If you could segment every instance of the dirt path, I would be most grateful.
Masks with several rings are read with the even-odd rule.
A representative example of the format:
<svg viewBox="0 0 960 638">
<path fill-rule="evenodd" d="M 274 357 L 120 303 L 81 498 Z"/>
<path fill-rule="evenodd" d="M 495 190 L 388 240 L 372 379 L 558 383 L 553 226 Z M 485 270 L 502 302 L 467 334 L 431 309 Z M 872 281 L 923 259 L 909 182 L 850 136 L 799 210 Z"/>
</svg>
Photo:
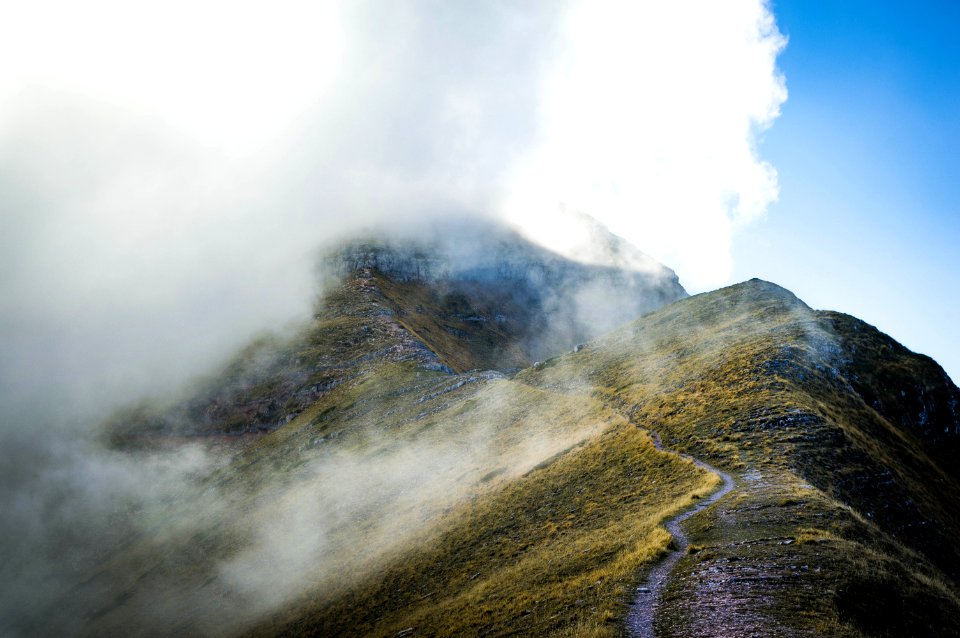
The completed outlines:
<svg viewBox="0 0 960 638">
<path fill-rule="evenodd" d="M 675 565 L 686 551 L 689 544 L 688 536 L 681 527 L 681 523 L 716 502 L 730 492 L 734 486 L 733 477 L 704 462 L 685 454 L 664 448 L 657 432 L 649 431 L 655 446 L 659 450 L 676 454 L 691 461 L 699 467 L 719 475 L 723 480 L 723 485 L 707 498 L 703 499 L 694 507 L 683 512 L 665 523 L 665 527 L 673 536 L 677 549 L 669 554 L 651 570 L 647 580 L 638 587 L 635 599 L 627 619 L 627 628 L 630 635 L 636 638 L 655 638 L 654 623 L 662 592 Z"/>
</svg>

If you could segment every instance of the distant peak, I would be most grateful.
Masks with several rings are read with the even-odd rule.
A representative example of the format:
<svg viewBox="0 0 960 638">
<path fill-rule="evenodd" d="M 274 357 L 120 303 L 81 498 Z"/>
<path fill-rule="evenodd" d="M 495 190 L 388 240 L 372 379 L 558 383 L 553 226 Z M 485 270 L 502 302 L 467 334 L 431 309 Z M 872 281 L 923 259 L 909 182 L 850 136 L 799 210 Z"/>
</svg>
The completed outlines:
<svg viewBox="0 0 960 638">
<path fill-rule="evenodd" d="M 573 260 L 592 265 L 613 267 L 641 272 L 659 273 L 666 269 L 674 277 L 673 271 L 651 257 L 627 240 L 611 231 L 607 226 L 592 216 L 582 211 L 560 205 L 547 223 L 540 222 L 535 225 L 517 222 L 513 224 L 518 232 L 535 243 Z"/>
<path fill-rule="evenodd" d="M 752 278 L 746 281 L 721 289 L 729 294 L 738 296 L 744 299 L 748 298 L 758 300 L 777 300 L 792 306 L 800 306 L 808 309 L 810 308 L 791 291 L 777 284 L 757 278 Z"/>
<path fill-rule="evenodd" d="M 593 223 L 590 242 L 595 245 L 595 255 L 606 255 L 603 259 L 579 260 L 555 252 L 524 236 L 516 229 L 493 219 L 477 217 L 454 217 L 407 225 L 397 229 L 378 229 L 343 239 L 325 251 L 324 260 L 327 269 L 340 276 L 364 269 L 375 269 L 399 281 L 528 280 L 550 283 L 602 276 L 624 278 L 670 289 L 668 297 L 677 298 L 687 296 L 674 272 L 651 258 L 624 240 L 610 233 L 591 218 L 584 216 L 581 221 Z"/>
</svg>

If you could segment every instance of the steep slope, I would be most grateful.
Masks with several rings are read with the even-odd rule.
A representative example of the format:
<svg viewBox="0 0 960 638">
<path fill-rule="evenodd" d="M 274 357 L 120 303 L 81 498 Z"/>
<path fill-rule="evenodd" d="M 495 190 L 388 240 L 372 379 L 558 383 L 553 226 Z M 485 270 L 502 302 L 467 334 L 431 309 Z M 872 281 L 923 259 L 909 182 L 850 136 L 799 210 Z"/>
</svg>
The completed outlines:
<svg viewBox="0 0 960 638">
<path fill-rule="evenodd" d="M 958 509 L 957 463 L 937 450 L 955 443 L 957 390 L 939 367 L 855 319 L 810 309 L 788 292 L 766 282 L 752 282 L 675 303 L 581 349 L 520 373 L 514 380 L 557 395 L 601 402 L 639 426 L 659 431 L 667 444 L 726 469 L 737 478 L 734 492 L 685 524 L 693 545 L 671 576 L 657 609 L 655 629 L 662 636 L 832 635 L 843 636 L 922 636 L 955 634 L 960 626 L 960 600 L 956 584 Z M 627 596 L 629 578 L 592 554 L 594 585 L 581 584 L 565 595 L 568 610 L 587 605 L 574 627 L 549 625 L 550 619 L 570 622 L 555 600 L 526 599 L 522 611 L 510 604 L 512 590 L 477 592 L 456 566 L 467 564 L 478 573 L 513 571 L 507 565 L 537 550 L 535 529 L 503 525 L 516 517 L 509 506 L 494 500 L 465 510 L 462 524 L 378 575 L 343 598 L 320 599 L 291 610 L 256 633 L 264 635 L 371 635 L 469 633 L 482 627 L 494 635 L 563 632 L 603 635 L 626 633 L 627 604 L 650 604 L 645 595 Z M 579 497 L 611 507 L 605 496 L 618 493 L 618 480 L 639 473 L 645 482 L 659 480 L 650 463 L 636 459 L 613 461 L 599 483 L 582 479 L 576 492 L 559 491 L 578 525 L 589 527 Z M 495 554 L 482 561 L 469 558 L 491 546 L 489 534 L 507 536 L 516 548 L 505 563 Z M 564 458 L 581 477 L 595 477 L 587 452 L 569 452 Z M 528 503 L 552 502 L 524 478 L 510 485 Z M 617 504 L 621 515 L 642 509 L 664 494 L 659 491 Z M 593 591 L 623 591 L 611 613 Z M 877 397 L 898 396 L 897 409 L 878 410 Z M 551 571 L 560 582 L 580 582 L 564 573 L 562 562 Z M 483 610 L 482 623 L 471 619 L 474 605 Z M 573 534 L 560 547 L 577 545 Z"/>
<path fill-rule="evenodd" d="M 834 313 L 812 311 L 789 292 L 766 282 L 754 281 L 678 302 L 531 376 L 549 388 L 580 387 L 584 376 L 604 400 L 619 406 L 634 422 L 662 433 L 665 443 L 740 475 L 738 489 L 707 516 L 690 522 L 698 552 L 683 560 L 666 597 L 658 627 L 661 635 L 744 635 L 753 630 L 769 635 L 801 635 L 818 630 L 837 635 L 949 635 L 960 628 L 956 582 L 960 555 L 954 541 L 960 531 L 957 459 L 941 452 L 957 445 L 957 388 L 933 361 L 912 353 L 861 321 Z"/>
<path fill-rule="evenodd" d="M 600 227 L 592 232 L 611 237 L 610 266 L 577 263 L 538 247 L 507 228 L 490 222 L 462 219 L 388 239 L 372 237 L 342 243 L 323 255 L 323 269 L 329 280 L 311 322 L 287 337 L 264 337 L 247 346 L 220 373 L 194 386 L 189 399 L 172 404 L 146 403 L 117 415 L 108 429 L 114 446 L 150 445 L 155 437 L 261 433 L 289 422 L 336 386 L 368 374 L 383 362 L 415 361 L 424 369 L 458 372 L 473 370 L 516 371 L 686 295 L 673 272 L 634 250 L 628 253 L 622 241 Z"/>
<path fill-rule="evenodd" d="M 960 392 L 937 365 L 852 317 L 812 310 L 783 288 L 757 280 L 672 303 L 562 356 L 545 360 L 508 377 L 501 372 L 469 372 L 474 366 L 508 370 L 529 360 L 538 343 L 524 327 L 495 319 L 511 302 L 502 292 L 524 288 L 506 273 L 460 278 L 435 274 L 436 260 L 374 245 L 350 248 L 349 275 L 328 295 L 328 316 L 318 312 L 312 354 L 302 337 L 273 350 L 287 353 L 280 367 L 260 366 L 261 399 L 277 401 L 284 426 L 272 428 L 202 483 L 204 493 L 172 508 L 168 520 L 122 547 L 62 605 L 87 618 L 87 635 L 476 635 L 627 635 L 630 606 L 652 604 L 637 588 L 671 544 L 662 524 L 717 488 L 719 479 L 670 451 L 682 451 L 733 475 L 734 491 L 682 523 L 690 544 L 658 594 L 653 627 L 660 636 L 954 636 L 960 627 L 958 446 Z M 312 396 L 296 394 L 321 378 L 332 379 Z M 249 388 L 220 402 L 246 406 Z M 643 430 L 658 432 L 668 450 L 658 451 Z"/>
<path fill-rule="evenodd" d="M 616 612 L 638 569 L 665 550 L 670 538 L 657 524 L 715 486 L 716 478 L 671 454 L 657 451 L 649 439 L 621 416 L 589 397 L 561 395 L 491 373 L 456 374 L 426 369 L 413 360 L 382 363 L 364 375 L 338 385 L 286 425 L 265 435 L 202 483 L 202 495 L 172 507 L 154 531 L 128 543 L 43 620 L 86 615 L 85 635 L 126 635 L 135 627 L 142 635 L 235 635 L 254 622 L 267 634 L 293 625 L 318 634 L 395 634 L 413 622 L 447 633 L 486 627 L 542 633 L 617 621 Z M 409 603 L 429 600 L 429 610 Z"/>
</svg>

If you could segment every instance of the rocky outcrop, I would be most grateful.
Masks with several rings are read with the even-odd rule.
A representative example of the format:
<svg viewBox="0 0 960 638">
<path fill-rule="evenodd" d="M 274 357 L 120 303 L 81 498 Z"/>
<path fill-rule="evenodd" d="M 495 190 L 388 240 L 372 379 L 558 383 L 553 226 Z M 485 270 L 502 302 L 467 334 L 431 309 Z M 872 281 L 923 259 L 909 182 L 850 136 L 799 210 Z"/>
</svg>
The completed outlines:
<svg viewBox="0 0 960 638">
<path fill-rule="evenodd" d="M 327 252 L 323 260 L 325 271 L 343 281 L 358 272 L 374 271 L 395 282 L 421 282 L 447 295 L 461 296 L 469 302 L 483 299 L 485 312 L 461 311 L 454 319 L 496 322 L 499 326 L 518 320 L 530 327 L 528 336 L 537 338 L 525 348 L 536 358 L 551 356 L 687 295 L 675 273 L 595 223 L 590 229 L 591 240 L 597 244 L 593 264 L 573 260 L 538 246 L 507 227 L 491 222 L 461 220 L 392 238 L 366 236 L 343 243 Z M 455 328 L 443 328 L 456 335 Z"/>
</svg>

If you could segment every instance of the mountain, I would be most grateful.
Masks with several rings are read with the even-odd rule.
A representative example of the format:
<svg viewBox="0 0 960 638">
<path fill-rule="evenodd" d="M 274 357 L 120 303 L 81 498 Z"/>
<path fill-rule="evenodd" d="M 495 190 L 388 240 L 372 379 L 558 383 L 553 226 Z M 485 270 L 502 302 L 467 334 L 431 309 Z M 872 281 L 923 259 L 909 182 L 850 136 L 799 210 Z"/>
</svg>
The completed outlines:
<svg viewBox="0 0 960 638">
<path fill-rule="evenodd" d="M 513 635 L 602 636 L 943 636 L 960 634 L 960 392 L 938 365 L 853 317 L 810 308 L 782 287 L 756 280 L 688 298 L 670 270 L 572 262 L 533 246 L 508 230 L 459 224 L 430 235 L 345 242 L 325 255 L 326 271 L 334 271 L 311 323 L 293 336 L 260 339 L 182 400 L 141 405 L 104 426 L 112 445 L 134 456 L 170 441 L 224 439 L 238 443 L 216 468 L 195 478 L 195 489 L 167 503 L 44 613 L 32 614 L 27 633 L 98 635 L 350 636 Z"/>
<path fill-rule="evenodd" d="M 383 361 L 417 361 L 423 368 L 451 373 L 485 369 L 511 373 L 579 344 L 642 314 L 687 295 L 676 275 L 591 220 L 580 222 L 601 248 L 594 252 L 592 264 L 573 261 L 535 245 L 510 228 L 488 221 L 457 219 L 389 232 L 390 237 L 372 230 L 359 239 L 344 240 L 321 254 L 321 269 L 328 284 L 311 322 L 289 337 L 266 336 L 253 342 L 186 400 L 172 406 L 140 405 L 119 415 L 110 429 L 115 444 L 135 444 L 145 436 L 236 434 L 270 431 L 288 422 L 340 384 L 363 376 Z"/>
</svg>

